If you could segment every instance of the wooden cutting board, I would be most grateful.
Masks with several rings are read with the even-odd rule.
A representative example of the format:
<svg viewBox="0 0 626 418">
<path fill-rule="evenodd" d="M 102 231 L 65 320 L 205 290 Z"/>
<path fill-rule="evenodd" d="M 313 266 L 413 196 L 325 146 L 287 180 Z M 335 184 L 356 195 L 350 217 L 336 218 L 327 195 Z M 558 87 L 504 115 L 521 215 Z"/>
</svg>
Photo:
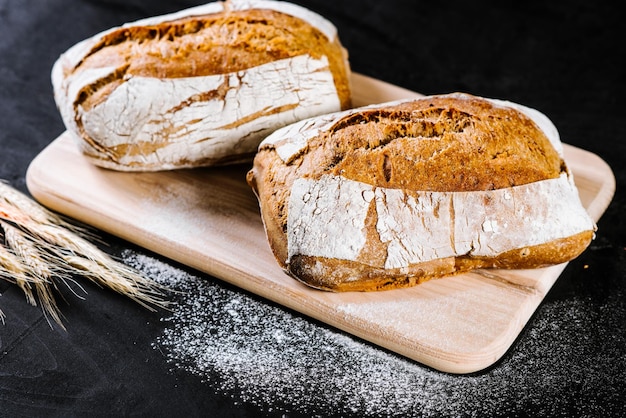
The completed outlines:
<svg viewBox="0 0 626 418">
<path fill-rule="evenodd" d="M 55 140 L 32 161 L 27 174 L 27 185 L 34 198 L 47 207 L 235 285 L 311 317 L 439 370 L 452 373 L 467 373 L 477 371 L 492 365 L 507 351 L 566 265 L 536 270 L 500 270 L 480 271 L 431 281 L 413 288 L 372 293 L 330 293 L 309 288 L 284 274 L 275 261 L 266 240 L 256 199 L 245 181 L 248 165 L 151 173 L 121 173 L 97 168 L 83 158 L 72 138 L 66 132 Z M 574 175 L 583 203 L 592 217 L 598 220 L 612 199 L 615 188 L 615 179 L 609 166 L 595 154 L 566 145 L 565 154 Z M 355 73 L 353 80 L 356 106 L 418 96 L 413 92 Z"/>
</svg>

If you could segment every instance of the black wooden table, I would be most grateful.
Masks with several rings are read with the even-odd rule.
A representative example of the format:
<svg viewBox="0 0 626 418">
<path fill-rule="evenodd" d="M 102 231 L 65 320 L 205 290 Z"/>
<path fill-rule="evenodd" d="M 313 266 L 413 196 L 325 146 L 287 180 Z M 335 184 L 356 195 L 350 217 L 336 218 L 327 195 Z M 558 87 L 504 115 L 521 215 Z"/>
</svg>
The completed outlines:
<svg viewBox="0 0 626 418">
<path fill-rule="evenodd" d="M 295 2 L 323 14 L 337 26 L 343 43 L 349 50 L 352 70 L 425 94 L 459 91 L 518 102 L 546 113 L 560 130 L 562 141 L 597 154 L 613 168 L 617 182 L 616 196 L 600 221 L 596 239 L 580 257 L 570 263 L 510 350 L 490 369 L 471 375 L 456 376 L 438 372 L 369 344 L 103 233 L 104 250 L 177 290 L 172 311 L 149 312 L 125 298 L 84 281 L 84 299 L 68 294 L 61 306 L 67 331 L 50 325 L 38 307 L 30 307 L 18 287 L 0 280 L 0 307 L 7 317 L 0 327 L 0 416 L 573 416 L 623 416 L 626 412 L 626 236 L 626 172 L 625 73 L 620 63 L 626 50 L 621 40 L 621 14 L 603 2 L 517 2 L 510 6 L 453 0 L 445 2 L 304 0 Z M 0 178 L 26 193 L 25 173 L 31 160 L 64 129 L 52 96 L 49 71 L 55 59 L 72 44 L 111 26 L 200 4 L 194 1 L 34 0 L 0 0 Z"/>
</svg>

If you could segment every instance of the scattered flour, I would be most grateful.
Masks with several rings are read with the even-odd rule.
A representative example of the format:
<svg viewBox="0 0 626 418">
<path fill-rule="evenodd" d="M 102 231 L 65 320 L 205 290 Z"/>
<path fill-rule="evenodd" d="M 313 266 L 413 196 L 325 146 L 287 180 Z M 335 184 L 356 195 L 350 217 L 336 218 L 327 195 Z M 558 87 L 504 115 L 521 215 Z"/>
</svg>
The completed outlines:
<svg viewBox="0 0 626 418">
<path fill-rule="evenodd" d="M 244 293 L 225 288 L 205 278 L 195 276 L 156 259 L 127 250 L 123 255 L 124 261 L 159 282 L 178 292 L 173 294 L 174 305 L 171 314 L 163 320 L 166 326 L 162 335 L 153 344 L 153 348 L 163 351 L 173 368 L 197 375 L 237 403 L 254 405 L 264 412 L 277 415 L 334 416 L 521 416 L 532 410 L 534 416 L 617 416 L 624 412 L 624 400 L 618 399 L 611 389 L 626 384 L 626 377 L 620 373 L 626 368 L 626 360 L 616 347 L 626 344 L 625 335 L 610 335 L 610 323 L 593 336 L 580 336 L 577 327 L 591 328 L 603 315 L 586 300 L 564 300 L 542 305 L 531 327 L 498 365 L 484 372 L 471 375 L 451 375 L 428 368 Z M 592 355 L 604 338 L 613 338 L 602 358 Z M 608 364 L 615 364 L 614 375 L 607 374 Z M 618 302 L 624 296 L 616 295 Z"/>
</svg>

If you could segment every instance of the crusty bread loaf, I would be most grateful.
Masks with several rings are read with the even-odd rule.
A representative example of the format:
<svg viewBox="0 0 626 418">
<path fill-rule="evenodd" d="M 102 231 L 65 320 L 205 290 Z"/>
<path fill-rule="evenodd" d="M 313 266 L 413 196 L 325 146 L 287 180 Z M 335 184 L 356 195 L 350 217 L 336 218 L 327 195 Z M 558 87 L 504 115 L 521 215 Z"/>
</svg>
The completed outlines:
<svg viewBox="0 0 626 418">
<path fill-rule="evenodd" d="M 55 99 L 67 129 L 77 137 L 85 155 L 97 165 L 123 171 L 150 171 L 251 161 L 261 140 L 275 129 L 305 118 L 349 108 L 351 104 L 347 53 L 340 43 L 336 28 L 320 15 L 292 3 L 264 0 L 233 0 L 211 3 L 172 14 L 142 20 L 105 31 L 79 43 L 61 55 L 51 70 Z"/>
<path fill-rule="evenodd" d="M 263 141 L 247 178 L 258 198 L 269 243 L 281 267 L 290 275 L 313 287 L 335 291 L 368 291 L 412 286 L 426 280 L 479 268 L 532 268 L 565 262 L 579 255 L 592 240 L 596 226 L 583 207 L 562 154 L 562 147 L 557 130 L 546 116 L 535 110 L 508 102 L 486 99 L 464 94 L 448 94 L 360 108 L 304 120 L 274 132 Z"/>
</svg>

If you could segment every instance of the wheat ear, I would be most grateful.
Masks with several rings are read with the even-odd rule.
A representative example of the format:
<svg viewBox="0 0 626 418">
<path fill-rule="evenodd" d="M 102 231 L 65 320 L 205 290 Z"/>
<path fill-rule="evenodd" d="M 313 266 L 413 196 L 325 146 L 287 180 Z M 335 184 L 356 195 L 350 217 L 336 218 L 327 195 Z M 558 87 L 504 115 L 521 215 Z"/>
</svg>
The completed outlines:
<svg viewBox="0 0 626 418">
<path fill-rule="evenodd" d="M 22 279 L 16 281 L 18 285 L 25 293 L 30 304 L 36 307 L 36 301 L 31 288 L 31 283 L 34 288 L 37 296 L 45 313 L 49 314 L 52 319 L 62 326 L 61 316 L 52 290 L 54 285 L 53 279 L 54 275 L 49 257 L 38 248 L 35 242 L 21 231 L 15 227 L 6 222 L 0 221 L 0 226 L 4 232 L 5 243 L 14 255 L 14 262 L 19 263 L 21 271 L 27 274 L 30 280 L 26 282 Z"/>
<path fill-rule="evenodd" d="M 129 297 L 152 311 L 156 307 L 168 307 L 163 295 L 165 288 L 105 253 L 86 238 L 96 238 L 88 229 L 76 226 L 66 221 L 60 216 L 40 205 L 19 191 L 0 181 L 0 240 L 5 245 L 0 245 L 0 278 L 13 282 L 21 288 L 30 304 L 35 305 L 39 299 L 45 315 L 50 317 L 63 328 L 61 314 L 54 296 L 58 281 L 66 282 L 74 275 L 88 278 L 96 283 Z M 4 321 L 4 315 L 0 309 L 0 320 Z"/>
</svg>

